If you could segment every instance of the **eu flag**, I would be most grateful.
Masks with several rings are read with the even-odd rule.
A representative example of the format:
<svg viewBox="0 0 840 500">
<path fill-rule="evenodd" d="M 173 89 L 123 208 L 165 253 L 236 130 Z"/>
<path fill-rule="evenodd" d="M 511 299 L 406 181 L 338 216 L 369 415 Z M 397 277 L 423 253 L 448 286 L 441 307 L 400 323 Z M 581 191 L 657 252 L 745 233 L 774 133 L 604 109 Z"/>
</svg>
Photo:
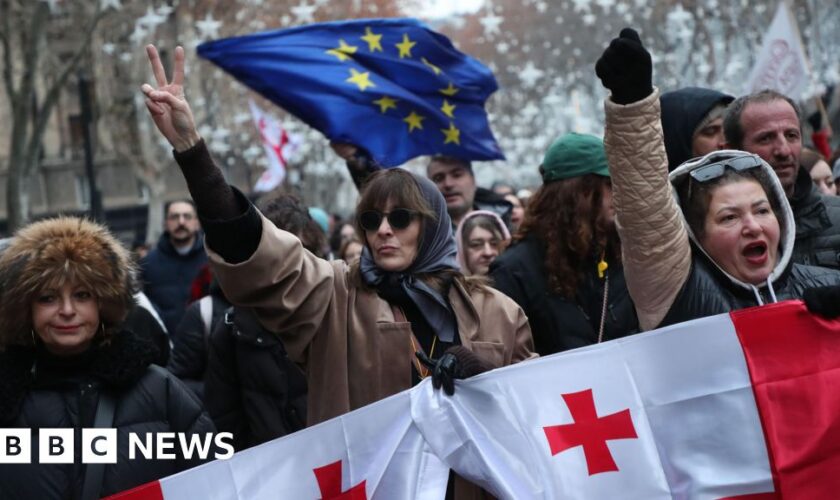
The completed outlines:
<svg viewBox="0 0 840 500">
<path fill-rule="evenodd" d="M 416 156 L 431 154 L 445 154 L 469 160 L 504 159 L 503 155 L 491 132 L 484 107 L 485 100 L 498 88 L 492 72 L 478 61 L 455 49 L 449 39 L 413 19 L 373 19 L 322 23 L 207 42 L 198 47 L 198 54 L 216 64 L 249 87 L 325 134 L 331 140 L 364 146 L 383 167 L 397 166 Z"/>
</svg>

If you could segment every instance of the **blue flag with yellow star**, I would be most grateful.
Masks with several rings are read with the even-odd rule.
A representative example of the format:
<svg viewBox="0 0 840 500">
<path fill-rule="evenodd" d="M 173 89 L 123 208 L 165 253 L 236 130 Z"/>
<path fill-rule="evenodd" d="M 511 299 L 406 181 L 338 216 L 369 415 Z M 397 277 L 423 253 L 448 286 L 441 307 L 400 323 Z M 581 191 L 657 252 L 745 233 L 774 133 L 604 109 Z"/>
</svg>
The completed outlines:
<svg viewBox="0 0 840 500">
<path fill-rule="evenodd" d="M 207 42 L 198 47 L 198 54 L 216 64 L 246 85 L 326 135 L 330 140 L 363 146 L 383 167 L 397 166 L 419 155 L 444 154 L 471 160 L 505 159 L 490 129 L 483 103 L 498 87 L 492 72 L 477 60 L 455 49 L 449 39 L 413 19 L 369 19 L 316 24 Z"/>
</svg>

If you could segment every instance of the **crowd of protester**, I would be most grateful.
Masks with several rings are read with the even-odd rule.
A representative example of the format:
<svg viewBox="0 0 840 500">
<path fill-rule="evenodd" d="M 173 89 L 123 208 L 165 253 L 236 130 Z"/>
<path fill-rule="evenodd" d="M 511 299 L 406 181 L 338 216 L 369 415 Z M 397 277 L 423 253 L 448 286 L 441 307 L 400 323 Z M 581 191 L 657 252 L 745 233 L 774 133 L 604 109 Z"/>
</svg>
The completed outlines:
<svg viewBox="0 0 840 500">
<path fill-rule="evenodd" d="M 540 187 L 495 184 L 490 190 L 477 185 L 471 162 L 442 154 L 430 158 L 425 177 L 400 169 L 381 169 L 360 145 L 331 143 L 360 191 L 355 214 L 341 219 L 284 192 L 270 192 L 254 203 L 226 181 L 197 130 L 183 89 L 184 51 L 177 48 L 171 81 L 154 47 L 147 50 L 157 84 L 141 87 L 151 119 L 171 146 L 193 199 L 171 201 L 165 208 L 165 230 L 156 245 L 136 259 L 101 225 L 68 216 L 34 223 L 3 243 L 0 265 L 0 427 L 89 428 L 111 404 L 110 426 L 120 431 L 232 432 L 239 451 L 340 415 L 409 388 L 431 376 L 434 386 L 452 395 L 456 381 L 491 369 L 697 318 L 786 299 L 803 299 L 819 314 L 840 314 L 840 203 L 835 182 L 840 173 L 839 153 L 830 151 L 831 132 L 821 115 L 808 117 L 814 149 L 805 148 L 800 107 L 786 96 L 767 90 L 736 98 L 712 89 L 689 87 L 662 93 L 654 84 L 651 56 L 636 32 L 627 28 L 609 44 L 594 69 L 608 91 L 604 136 L 562 133 L 542 155 Z M 78 498 L 115 493 L 196 464 L 180 460 L 108 465 L 99 480 L 75 464 L 0 467 L 0 498 Z M 481 498 L 478 488 L 453 475 L 447 497 Z"/>
</svg>

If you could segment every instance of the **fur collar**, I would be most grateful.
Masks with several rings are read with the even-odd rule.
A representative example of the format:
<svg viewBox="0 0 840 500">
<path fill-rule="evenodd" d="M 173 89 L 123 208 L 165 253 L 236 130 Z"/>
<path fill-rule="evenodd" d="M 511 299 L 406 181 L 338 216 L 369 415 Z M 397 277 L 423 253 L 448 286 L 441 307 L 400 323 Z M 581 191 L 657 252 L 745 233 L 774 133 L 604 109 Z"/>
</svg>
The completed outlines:
<svg viewBox="0 0 840 500">
<path fill-rule="evenodd" d="M 158 355 L 158 350 L 152 342 L 135 334 L 128 330 L 122 330 L 114 336 L 109 344 L 94 347 L 94 353 L 86 374 L 104 387 L 117 391 L 123 391 L 132 386 L 146 371 L 148 367 Z M 16 418 L 22 402 L 34 383 L 33 371 L 36 355 L 35 349 L 31 347 L 11 347 L 4 352 L 0 352 L 0 422 L 9 422 Z"/>
</svg>

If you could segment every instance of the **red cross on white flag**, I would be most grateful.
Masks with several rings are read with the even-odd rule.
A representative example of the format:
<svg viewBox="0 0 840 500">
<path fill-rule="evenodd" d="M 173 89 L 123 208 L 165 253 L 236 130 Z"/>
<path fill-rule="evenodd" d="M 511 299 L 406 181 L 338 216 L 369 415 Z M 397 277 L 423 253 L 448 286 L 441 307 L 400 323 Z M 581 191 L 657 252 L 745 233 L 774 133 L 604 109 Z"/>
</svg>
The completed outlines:
<svg viewBox="0 0 840 500">
<path fill-rule="evenodd" d="M 255 124 L 258 128 L 268 164 L 267 168 L 255 185 L 254 190 L 258 192 L 270 191 L 282 183 L 286 175 L 287 162 L 296 150 L 299 142 L 296 138 L 291 137 L 277 120 L 263 111 L 252 101 L 248 101 Z"/>
</svg>

